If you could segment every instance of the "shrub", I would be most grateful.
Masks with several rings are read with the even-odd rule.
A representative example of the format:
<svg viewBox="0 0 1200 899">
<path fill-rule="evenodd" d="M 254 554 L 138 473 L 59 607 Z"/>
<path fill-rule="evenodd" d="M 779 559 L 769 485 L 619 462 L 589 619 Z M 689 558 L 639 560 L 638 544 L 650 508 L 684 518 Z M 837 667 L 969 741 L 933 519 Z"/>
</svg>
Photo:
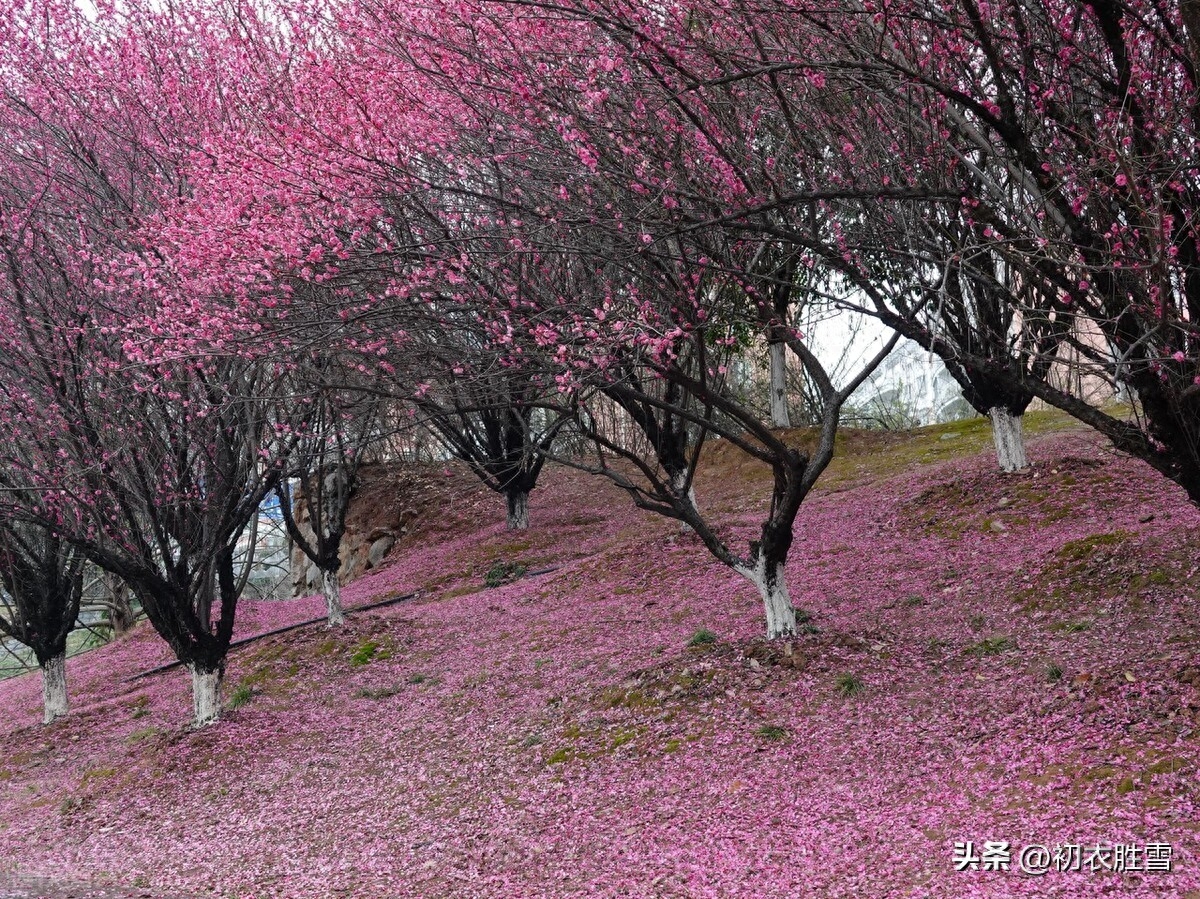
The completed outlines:
<svg viewBox="0 0 1200 899">
<path fill-rule="evenodd" d="M 716 643 L 718 639 L 716 635 L 711 631 L 707 629 L 701 628 L 694 633 L 687 643 L 687 647 L 697 647 L 709 645 Z"/>
</svg>

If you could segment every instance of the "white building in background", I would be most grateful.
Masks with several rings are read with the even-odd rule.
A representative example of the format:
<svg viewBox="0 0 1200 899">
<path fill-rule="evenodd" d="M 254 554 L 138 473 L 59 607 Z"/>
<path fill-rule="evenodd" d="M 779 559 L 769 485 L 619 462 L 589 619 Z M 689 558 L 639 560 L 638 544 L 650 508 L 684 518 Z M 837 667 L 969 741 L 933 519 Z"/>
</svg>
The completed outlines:
<svg viewBox="0 0 1200 899">
<path fill-rule="evenodd" d="M 911 341 L 904 339 L 856 393 L 852 401 L 858 405 L 892 411 L 905 415 L 920 426 L 962 419 L 976 414 L 963 397 L 961 389 L 938 356 L 927 352 Z"/>
<path fill-rule="evenodd" d="M 960 387 L 937 356 L 927 352 L 911 341 L 903 338 L 893 351 L 853 395 L 846 411 L 849 419 L 860 418 L 864 424 L 893 427 L 913 427 L 961 419 L 976 414 L 963 398 Z M 849 311 L 828 311 L 811 317 L 800 327 L 805 339 L 837 386 L 845 385 L 884 345 L 893 333 L 873 317 Z M 734 363 L 733 378 L 742 389 L 765 395 L 769 379 L 765 346 L 761 353 L 751 353 Z M 801 366 L 788 353 L 789 404 L 794 410 L 793 423 L 804 422 Z"/>
<path fill-rule="evenodd" d="M 977 414 L 962 396 L 962 391 L 939 357 L 907 339 L 903 339 L 850 399 L 848 420 L 865 414 L 864 423 L 890 427 L 922 426 L 973 417 Z M 847 382 L 887 341 L 893 332 L 875 318 L 861 313 L 841 310 L 813 314 L 800 328 L 809 344 L 838 387 Z M 1096 363 L 1085 360 L 1077 348 L 1062 346 L 1047 382 L 1100 407 L 1123 398 Z M 735 370 L 735 376 L 765 393 L 769 380 L 766 349 Z M 1104 340 L 1098 329 L 1087 321 L 1077 324 L 1076 341 L 1096 348 L 1103 355 Z M 801 405 L 799 364 L 788 354 L 791 406 Z M 1046 408 L 1040 400 L 1034 399 L 1031 409 Z"/>
</svg>

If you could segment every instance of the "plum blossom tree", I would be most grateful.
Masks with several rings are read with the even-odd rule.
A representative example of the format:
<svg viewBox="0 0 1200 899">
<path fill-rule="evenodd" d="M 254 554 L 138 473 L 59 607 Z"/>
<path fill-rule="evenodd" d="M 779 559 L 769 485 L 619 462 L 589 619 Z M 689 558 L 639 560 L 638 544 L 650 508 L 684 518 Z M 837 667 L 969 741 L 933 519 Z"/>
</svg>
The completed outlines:
<svg viewBox="0 0 1200 899">
<path fill-rule="evenodd" d="M 81 602 L 84 558 L 77 548 L 41 524 L 7 517 L 0 525 L 0 581 L 5 591 L 0 600 L 0 633 L 31 648 L 41 671 L 43 683 L 43 723 L 48 724 L 67 714 L 69 709 L 66 674 L 67 638 L 76 625 Z"/>
<path fill-rule="evenodd" d="M 763 595 L 771 637 L 795 632 L 783 573 L 798 507 L 830 460 L 841 406 L 888 350 L 887 345 L 843 386 L 834 384 L 799 335 L 782 328 L 777 311 L 799 300 L 795 284 L 769 297 L 756 241 L 729 239 L 715 222 L 697 237 L 680 235 L 678 209 L 686 202 L 707 219 L 716 207 L 751 193 L 749 173 L 762 171 L 749 121 L 727 121 L 717 100 L 694 106 L 676 72 L 664 78 L 653 50 L 641 54 L 619 27 L 598 26 L 594 9 L 550 13 L 512 5 L 482 3 L 427 10 L 367 3 L 348 12 L 329 41 L 338 48 L 322 96 L 352 101 L 325 104 L 339 111 L 305 130 L 304 157 L 316 182 L 330 174 L 375 198 L 376 209 L 419 205 L 439 224 L 422 228 L 424 258 L 437 258 L 436 277 L 458 279 L 511 361 L 525 345 L 552 362 L 558 387 L 567 398 L 606 387 L 634 407 L 663 408 L 666 382 L 677 397 L 665 411 L 695 426 L 697 448 L 708 432 L 720 434 L 773 468 L 775 484 L 769 516 L 746 556 L 735 554 L 680 492 L 680 478 L 640 469 L 649 482 L 628 487 L 640 503 L 691 525 L 711 552 L 751 580 Z M 791 447 L 721 389 L 722 373 L 708 365 L 709 340 L 725 339 L 732 323 L 784 343 L 819 386 L 825 411 L 816 447 L 810 454 Z M 635 27 L 673 52 L 686 53 L 696 23 L 673 9 L 668 23 L 631 8 Z M 412 255 L 404 255 L 387 295 L 416 297 L 431 284 L 429 263 L 413 276 Z M 589 273 L 581 291 L 563 293 L 560 273 L 574 265 Z M 380 234 L 376 247 L 395 239 L 396 220 L 388 214 L 364 225 Z M 673 363 L 682 355 L 696 359 L 695 374 Z M 693 184 L 716 185 L 694 200 L 689 197 Z M 370 73 L 393 73 L 384 83 Z"/>
<path fill-rule="evenodd" d="M 535 488 L 552 444 L 568 417 L 552 413 L 543 399 L 547 392 L 544 378 L 527 366 L 511 362 L 506 364 L 484 344 L 472 339 L 481 336 L 444 329 L 433 344 L 409 348 L 416 365 L 411 371 L 418 380 L 409 401 L 418 413 L 418 419 L 434 431 L 448 452 L 466 464 L 486 487 L 505 497 L 508 530 L 524 530 L 529 528 L 529 495 Z"/>
<path fill-rule="evenodd" d="M 852 212 L 841 211 L 842 249 L 854 246 L 853 263 L 831 263 L 857 280 L 860 298 L 852 307 L 880 320 L 925 349 L 938 355 L 962 390 L 963 397 L 976 412 L 990 418 L 999 467 L 1008 473 L 1028 467 L 1022 432 L 1022 417 L 1035 395 L 1024 382 L 1045 382 L 1051 375 L 1061 348 L 1072 344 L 1071 321 L 1045 313 L 1035 296 L 1054 287 L 1034 280 L 1031 273 L 1018 274 L 991 250 L 989 240 L 977 233 L 983 230 L 940 206 L 892 208 L 892 204 L 867 201 Z M 1004 362 L 1019 378 L 971 362 L 972 357 Z"/>
<path fill-rule="evenodd" d="M 1184 488 L 1194 502 L 1200 495 L 1200 423 L 1192 398 L 1196 396 L 1195 327 L 1200 270 L 1195 228 L 1196 67 L 1195 14 L 1187 4 L 1124 2 L 979 4 L 933 3 L 907 17 L 880 17 L 850 6 L 810 11 L 805 17 L 829 37 L 827 65 L 874 73 L 881 90 L 904 102 L 909 120 L 923 119 L 973 179 L 964 193 L 964 209 L 988 239 L 988 248 L 1019 279 L 1040 289 L 1016 297 L 1019 314 L 1062 320 L 1080 332 L 1093 329 L 1103 338 L 1075 346 L 1104 377 L 1127 386 L 1135 402 L 1135 421 L 1100 409 L 1060 385 L 1030 377 L 1006 359 L 960 350 L 959 358 L 1080 418 Z"/>
<path fill-rule="evenodd" d="M 671 179 L 643 177 L 642 193 L 666 192 L 658 214 L 658 230 L 670 234 L 672 226 L 695 237 L 708 233 L 759 242 L 764 265 L 776 264 L 775 287 L 763 287 L 772 372 L 772 421 L 781 423 L 779 354 L 787 309 L 773 308 L 772 291 L 783 290 L 815 261 L 843 286 L 841 303 L 877 316 L 943 359 L 975 408 L 992 419 L 1000 468 L 1013 471 L 1025 466 L 1019 419 L 1034 395 L 1029 389 L 959 357 L 960 351 L 1007 363 L 1029 380 L 1044 380 L 1069 330 L 1063 320 L 1014 302 L 1019 293 L 1046 292 L 1046 275 L 1015 275 L 1011 264 L 986 246 L 985 225 L 964 214 L 962 200 L 984 161 L 967 166 L 941 146 L 941 138 L 907 101 L 903 87 L 860 68 L 839 65 L 823 22 L 803 7 L 758 7 L 722 10 L 719 26 L 692 30 L 684 46 L 659 34 L 632 49 L 620 36 L 643 28 L 627 28 L 629 7 L 619 4 L 578 5 L 591 9 L 626 52 L 624 63 L 637 71 L 648 70 L 682 85 L 664 99 L 673 114 L 702 128 L 705 149 L 716 156 L 727 183 L 672 159 Z M 612 139 L 613 128 L 602 117 L 599 128 L 582 124 L 600 158 L 636 149 L 656 161 L 664 152 L 646 137 Z M 650 78 L 642 102 L 658 87 Z"/>
<path fill-rule="evenodd" d="M 274 486 L 285 526 L 296 547 L 319 568 L 329 627 L 340 626 L 346 620 L 340 598 L 340 549 L 346 526 L 346 519 L 359 471 L 372 444 L 380 438 L 382 398 L 349 390 L 350 376 L 337 374 L 333 364 L 319 364 L 307 379 L 301 371 L 301 383 L 308 381 L 308 390 L 300 386 L 283 400 L 290 406 L 296 405 L 298 395 L 306 398 L 299 404 L 305 413 L 295 428 L 295 447 L 291 456 L 289 475 Z M 303 507 L 306 528 L 301 526 L 299 507 Z"/>
<path fill-rule="evenodd" d="M 0 417 L 22 439 L 20 450 L 4 453 L 5 474 L 28 488 L 3 496 L 7 514 L 34 521 L 131 587 L 154 627 L 192 673 L 194 721 L 201 726 L 218 718 L 220 679 L 234 624 L 239 593 L 234 560 L 246 527 L 277 482 L 294 439 L 274 414 L 285 378 L 280 367 L 226 350 L 220 320 L 212 319 L 211 340 L 182 347 L 164 339 L 158 321 L 166 308 L 187 316 L 197 310 L 180 305 L 157 247 L 147 241 L 146 221 L 186 190 L 186 129 L 196 124 L 196 107 L 172 103 L 203 101 L 174 65 L 170 40 L 188 41 L 181 31 L 155 32 L 168 46 L 142 43 L 147 32 L 122 27 L 117 13 L 95 24 L 77 12 L 49 6 L 30 31 L 42 40 L 6 71 L 0 122 L 5 138 L 0 163 L 0 240 L 5 264 L 0 289 L 0 360 L 6 384 Z"/>
</svg>

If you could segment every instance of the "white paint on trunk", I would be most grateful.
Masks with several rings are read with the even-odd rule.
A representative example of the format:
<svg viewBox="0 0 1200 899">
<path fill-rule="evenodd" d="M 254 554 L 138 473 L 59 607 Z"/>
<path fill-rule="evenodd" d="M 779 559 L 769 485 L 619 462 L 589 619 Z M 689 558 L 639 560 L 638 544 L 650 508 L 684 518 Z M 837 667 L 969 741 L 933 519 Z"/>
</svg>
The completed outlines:
<svg viewBox="0 0 1200 899">
<path fill-rule="evenodd" d="M 796 623 L 795 610 L 792 606 L 786 584 L 785 566 L 781 563 L 776 565 L 773 572 L 769 572 L 765 560 L 759 560 L 754 568 L 740 567 L 735 569 L 754 584 L 763 600 L 766 614 L 766 632 L 768 640 L 796 635 Z"/>
<path fill-rule="evenodd" d="M 769 391 L 770 413 L 772 426 L 778 428 L 791 428 L 787 399 L 787 390 L 786 347 L 784 343 L 778 342 L 769 344 L 770 370 L 770 384 Z"/>
<path fill-rule="evenodd" d="M 687 485 L 686 501 L 693 511 L 697 509 L 694 484 L 688 484 L 688 473 L 685 471 L 675 474 L 672 478 L 672 487 L 677 496 L 683 497 L 684 486 Z M 692 531 L 691 527 L 686 521 L 681 521 L 680 530 L 684 533 L 688 533 Z"/>
<path fill-rule="evenodd" d="M 1015 472 L 1028 467 L 1023 439 L 1022 416 L 1013 415 L 1003 407 L 994 407 L 988 412 L 992 422 L 992 432 L 1000 469 L 1006 472 Z"/>
<path fill-rule="evenodd" d="M 60 654 L 48 660 L 41 668 L 43 688 L 43 724 L 47 725 L 68 714 L 68 698 L 65 665 L 65 654 Z"/>
<path fill-rule="evenodd" d="M 188 665 L 192 678 L 193 700 L 193 727 L 202 728 L 218 721 L 220 716 L 220 690 L 221 676 L 220 671 L 205 671 L 194 665 Z"/>
<path fill-rule="evenodd" d="M 338 627 L 345 623 L 344 613 L 340 598 L 340 587 L 337 571 L 329 571 L 321 570 L 322 591 L 326 602 L 328 623 L 328 627 Z"/>
<path fill-rule="evenodd" d="M 507 530 L 525 530 L 529 528 L 528 507 L 528 493 L 507 494 Z"/>
</svg>

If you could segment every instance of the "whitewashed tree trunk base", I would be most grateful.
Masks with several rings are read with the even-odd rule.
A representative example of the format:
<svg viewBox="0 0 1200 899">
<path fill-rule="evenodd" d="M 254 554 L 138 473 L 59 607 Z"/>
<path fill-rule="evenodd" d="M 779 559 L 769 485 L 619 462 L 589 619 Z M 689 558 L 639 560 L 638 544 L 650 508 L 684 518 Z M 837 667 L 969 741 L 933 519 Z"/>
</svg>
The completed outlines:
<svg viewBox="0 0 1200 899">
<path fill-rule="evenodd" d="M 1014 415 L 1002 407 L 994 407 L 988 412 L 992 422 L 992 432 L 999 465 L 1003 472 L 1016 472 L 1028 467 L 1023 438 L 1023 417 Z"/>
<path fill-rule="evenodd" d="M 187 666 L 191 672 L 193 693 L 193 726 L 197 728 L 205 727 L 218 721 L 220 716 L 220 691 L 221 675 L 220 671 L 204 671 L 193 665 Z"/>
<path fill-rule="evenodd" d="M 41 667 L 43 690 L 43 724 L 48 725 L 57 719 L 67 715 L 69 709 L 65 665 L 65 654 L 60 654 L 50 659 Z"/>
<path fill-rule="evenodd" d="M 755 568 L 738 568 L 738 572 L 754 584 L 763 600 L 766 614 L 766 634 L 768 639 L 794 636 L 797 630 L 795 611 L 791 603 L 786 584 L 784 564 L 777 564 L 770 572 L 766 563 L 760 560 Z"/>
<path fill-rule="evenodd" d="M 783 342 L 769 344 L 770 368 L 770 386 L 769 391 L 770 413 L 772 426 L 778 428 L 791 428 L 787 399 L 787 390 L 786 347 Z"/>
<path fill-rule="evenodd" d="M 331 571 L 321 570 L 322 591 L 326 602 L 328 627 L 339 627 L 346 621 L 340 597 L 340 587 L 337 571 Z"/>
<path fill-rule="evenodd" d="M 527 530 L 529 526 L 528 507 L 528 493 L 507 494 L 507 530 Z"/>
</svg>

